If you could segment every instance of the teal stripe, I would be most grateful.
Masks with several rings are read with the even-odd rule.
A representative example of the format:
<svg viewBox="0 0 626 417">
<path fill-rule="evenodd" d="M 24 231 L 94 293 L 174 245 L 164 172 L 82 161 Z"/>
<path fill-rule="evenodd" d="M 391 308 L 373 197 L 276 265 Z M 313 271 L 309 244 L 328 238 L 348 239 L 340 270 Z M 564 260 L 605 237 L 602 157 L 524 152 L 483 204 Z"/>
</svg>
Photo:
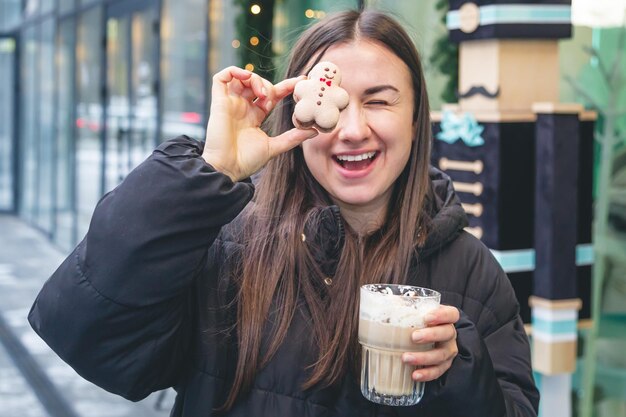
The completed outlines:
<svg viewBox="0 0 626 417">
<path fill-rule="evenodd" d="M 535 269 L 535 251 L 532 249 L 526 249 L 522 250 L 500 251 L 491 251 L 496 259 L 501 265 L 505 272 L 514 272 L 529 271 Z"/>
<path fill-rule="evenodd" d="M 483 6 L 479 8 L 480 16 L 480 25 L 499 24 L 567 24 L 571 22 L 571 6 L 567 5 L 534 5 L 513 4 L 509 5 L 493 5 Z M 446 20 L 446 24 L 447 28 L 452 30 L 460 28 L 460 14 L 458 10 L 454 10 L 447 13 Z"/>
<path fill-rule="evenodd" d="M 488 5 L 480 8 L 480 25 L 514 23 L 530 23 L 534 24 L 545 23 L 569 23 L 571 20 L 571 11 L 570 6 L 544 6 L 536 5 L 532 6 L 528 5 Z"/>
<path fill-rule="evenodd" d="M 534 317 L 533 316 L 532 320 L 532 325 L 533 331 L 556 335 L 559 334 L 577 334 L 577 324 L 576 320 L 549 321 Z"/>
<path fill-rule="evenodd" d="M 593 264 L 594 260 L 594 253 L 592 244 L 581 244 L 576 246 L 576 265 L 589 265 Z"/>
<path fill-rule="evenodd" d="M 460 26 L 460 21 L 459 12 L 457 11 L 451 11 L 447 13 L 446 18 L 446 25 L 448 29 L 458 29 Z"/>
<path fill-rule="evenodd" d="M 534 249 L 524 249 L 520 250 L 500 251 L 492 250 L 492 253 L 505 272 L 516 272 L 531 271 L 535 269 L 535 253 Z M 594 259 L 593 244 L 581 244 L 576 246 L 576 265 L 580 266 L 593 264 Z"/>
</svg>

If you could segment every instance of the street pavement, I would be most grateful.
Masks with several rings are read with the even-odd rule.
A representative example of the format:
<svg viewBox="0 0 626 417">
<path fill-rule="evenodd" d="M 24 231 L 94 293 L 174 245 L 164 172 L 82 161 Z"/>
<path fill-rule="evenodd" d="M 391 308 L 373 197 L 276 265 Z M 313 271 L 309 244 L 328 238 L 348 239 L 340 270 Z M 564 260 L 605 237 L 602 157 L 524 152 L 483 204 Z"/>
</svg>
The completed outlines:
<svg viewBox="0 0 626 417">
<path fill-rule="evenodd" d="M 168 416 L 176 394 L 171 390 L 155 393 L 142 401 L 134 403 L 107 392 L 83 379 L 70 367 L 58 358 L 54 352 L 40 339 L 27 322 L 27 314 L 38 292 L 46 280 L 67 255 L 56 247 L 42 234 L 14 216 L 0 214 L 0 417 L 159 417 Z"/>
</svg>

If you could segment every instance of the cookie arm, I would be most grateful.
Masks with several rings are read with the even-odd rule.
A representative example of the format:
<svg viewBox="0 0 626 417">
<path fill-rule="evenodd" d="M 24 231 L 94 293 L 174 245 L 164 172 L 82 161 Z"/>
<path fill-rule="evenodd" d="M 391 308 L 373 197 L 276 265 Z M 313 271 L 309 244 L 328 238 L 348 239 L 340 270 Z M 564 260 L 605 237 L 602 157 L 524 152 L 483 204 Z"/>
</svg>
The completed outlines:
<svg viewBox="0 0 626 417">
<path fill-rule="evenodd" d="M 339 87 L 337 87 L 334 91 L 333 98 L 339 110 L 342 110 L 346 108 L 349 102 L 349 96 L 347 92 L 343 89 Z"/>
</svg>

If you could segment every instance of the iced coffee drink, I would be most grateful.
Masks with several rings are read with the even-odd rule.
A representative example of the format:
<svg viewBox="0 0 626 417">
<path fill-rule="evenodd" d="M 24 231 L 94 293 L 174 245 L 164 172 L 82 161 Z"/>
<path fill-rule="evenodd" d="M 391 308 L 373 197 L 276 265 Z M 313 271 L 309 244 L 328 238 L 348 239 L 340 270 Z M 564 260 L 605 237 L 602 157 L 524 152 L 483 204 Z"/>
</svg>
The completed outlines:
<svg viewBox="0 0 626 417">
<path fill-rule="evenodd" d="M 411 376 L 416 367 L 402 362 L 401 356 L 405 352 L 425 351 L 432 348 L 432 344 L 417 344 L 412 342 L 411 336 L 413 331 L 424 327 L 424 315 L 438 307 L 440 300 L 440 294 L 432 290 L 415 286 L 383 284 L 371 284 L 362 286 L 360 292 L 359 341 L 362 347 L 361 391 L 368 400 L 382 404 L 394 406 L 410 406 L 418 403 L 423 396 L 424 384 L 413 380 Z"/>
</svg>

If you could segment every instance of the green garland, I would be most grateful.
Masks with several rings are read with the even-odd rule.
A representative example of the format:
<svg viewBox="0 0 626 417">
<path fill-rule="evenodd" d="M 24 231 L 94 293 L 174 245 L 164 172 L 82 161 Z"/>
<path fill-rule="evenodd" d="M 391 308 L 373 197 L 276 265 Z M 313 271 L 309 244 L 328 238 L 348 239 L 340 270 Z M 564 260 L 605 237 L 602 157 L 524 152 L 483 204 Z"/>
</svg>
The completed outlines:
<svg viewBox="0 0 626 417">
<path fill-rule="evenodd" d="M 234 0 L 235 4 L 240 7 L 240 12 L 235 21 L 237 34 L 240 44 L 238 49 L 239 61 L 239 65 L 244 68 L 250 64 L 254 67 L 253 71 L 263 77 L 269 80 L 273 80 L 274 70 L 273 60 L 274 56 L 271 45 L 274 8 L 275 0 Z M 259 6 L 260 10 L 256 15 L 250 10 L 254 5 Z M 251 43 L 251 40 L 258 40 L 258 44 Z"/>
<path fill-rule="evenodd" d="M 458 90 L 458 73 L 459 69 L 458 56 L 458 46 L 449 40 L 447 30 L 446 32 L 435 41 L 433 50 L 429 58 L 429 63 L 442 74 L 447 77 L 446 83 L 441 95 L 444 102 L 451 103 L 458 102 L 456 94 Z M 446 14 L 449 7 L 448 0 L 439 0 L 436 5 L 436 9 L 442 12 L 441 20 L 446 27 Z"/>
</svg>

